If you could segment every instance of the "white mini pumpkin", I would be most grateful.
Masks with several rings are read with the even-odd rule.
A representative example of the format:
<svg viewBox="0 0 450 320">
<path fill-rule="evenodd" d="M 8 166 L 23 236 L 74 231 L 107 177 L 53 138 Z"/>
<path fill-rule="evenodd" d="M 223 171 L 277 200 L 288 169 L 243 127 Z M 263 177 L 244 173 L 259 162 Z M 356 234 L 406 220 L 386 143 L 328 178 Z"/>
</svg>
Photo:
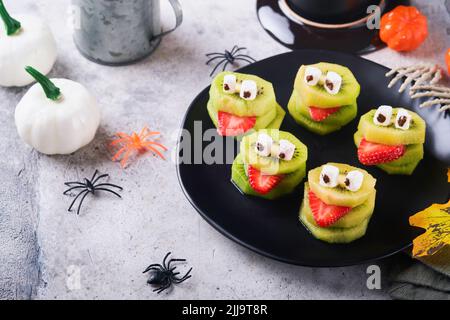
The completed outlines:
<svg viewBox="0 0 450 320">
<path fill-rule="evenodd" d="M 49 27 L 42 19 L 32 15 L 17 15 L 15 19 L 10 16 L 6 10 L 1 0 L 0 2 L 0 86 L 10 87 L 13 86 L 26 86 L 35 80 L 23 69 L 28 65 L 33 66 L 45 74 L 49 73 L 55 63 L 57 55 L 57 49 L 55 40 Z"/>
<path fill-rule="evenodd" d="M 20 137 L 28 144 L 40 152 L 48 155 L 59 154 L 70 154 L 90 143 L 94 138 L 100 122 L 100 112 L 96 100 L 85 87 L 78 83 L 67 79 L 49 79 L 32 68 L 26 68 L 36 79 L 38 83 L 32 86 L 17 105 L 15 112 L 15 122 Z"/>
</svg>

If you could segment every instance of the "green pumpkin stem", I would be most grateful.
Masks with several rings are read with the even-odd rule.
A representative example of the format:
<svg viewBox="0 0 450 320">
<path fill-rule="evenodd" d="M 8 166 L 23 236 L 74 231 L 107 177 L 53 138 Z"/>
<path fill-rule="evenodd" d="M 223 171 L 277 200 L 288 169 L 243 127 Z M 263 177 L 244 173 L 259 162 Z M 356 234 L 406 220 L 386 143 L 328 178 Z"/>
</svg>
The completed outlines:
<svg viewBox="0 0 450 320">
<path fill-rule="evenodd" d="M 21 23 L 10 16 L 3 3 L 3 0 L 0 0 L 0 16 L 4 23 L 6 28 L 7 35 L 9 36 L 13 35 L 21 29 Z"/>
<path fill-rule="evenodd" d="M 59 88 L 55 86 L 53 82 L 47 77 L 35 69 L 29 66 L 28 65 L 25 69 L 42 87 L 46 95 L 46 97 L 50 99 L 55 101 L 59 99 L 61 96 L 61 92 Z"/>
</svg>

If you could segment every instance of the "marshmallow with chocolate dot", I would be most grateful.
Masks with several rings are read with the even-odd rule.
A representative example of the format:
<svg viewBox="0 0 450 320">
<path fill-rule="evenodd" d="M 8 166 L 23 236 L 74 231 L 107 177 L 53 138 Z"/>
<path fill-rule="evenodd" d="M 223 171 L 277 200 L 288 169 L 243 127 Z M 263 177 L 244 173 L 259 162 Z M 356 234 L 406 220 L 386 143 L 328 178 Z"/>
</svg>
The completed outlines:
<svg viewBox="0 0 450 320">
<path fill-rule="evenodd" d="M 253 100 L 256 98 L 257 94 L 257 85 L 255 81 L 251 80 L 244 80 L 241 85 L 240 90 L 240 96 L 242 99 L 249 100 Z"/>
<path fill-rule="evenodd" d="M 339 182 L 338 183 L 339 174 L 339 170 L 337 167 L 330 165 L 325 165 L 322 167 L 319 184 L 325 187 L 333 188 L 337 186 Z"/>
<path fill-rule="evenodd" d="M 386 105 L 383 105 L 379 106 L 374 115 L 373 120 L 374 124 L 381 126 L 388 126 L 390 125 L 393 112 L 393 108 L 390 106 Z"/>
<path fill-rule="evenodd" d="M 307 66 L 305 70 L 304 80 L 307 85 L 314 86 L 318 84 L 322 76 L 322 71 L 319 69 L 315 67 Z"/>
<path fill-rule="evenodd" d="M 410 129 L 410 125 L 412 117 L 410 113 L 406 110 L 402 108 L 400 108 L 397 113 L 396 119 L 395 122 L 395 127 L 399 129 L 406 130 Z"/>
<path fill-rule="evenodd" d="M 277 157 L 280 159 L 288 161 L 292 159 L 295 151 L 295 145 L 289 141 L 283 139 L 279 141 L 279 147 Z"/>
<path fill-rule="evenodd" d="M 236 89 L 236 85 L 237 81 L 236 76 L 232 74 L 228 74 L 224 76 L 223 85 L 223 91 L 227 93 L 234 93 Z"/>
<path fill-rule="evenodd" d="M 263 156 L 270 156 L 273 143 L 273 142 L 272 138 L 268 135 L 264 133 L 259 133 L 257 141 L 255 145 L 255 149 L 258 155 Z"/>
<path fill-rule="evenodd" d="M 353 170 L 353 171 L 348 172 L 346 176 L 345 177 L 344 184 L 346 189 L 351 191 L 354 192 L 358 191 L 361 187 L 363 182 L 364 177 L 363 173 L 357 170 Z"/>
<path fill-rule="evenodd" d="M 328 93 L 332 95 L 336 95 L 340 90 L 342 83 L 342 77 L 337 73 L 332 71 L 328 71 L 324 81 L 324 87 Z"/>
</svg>

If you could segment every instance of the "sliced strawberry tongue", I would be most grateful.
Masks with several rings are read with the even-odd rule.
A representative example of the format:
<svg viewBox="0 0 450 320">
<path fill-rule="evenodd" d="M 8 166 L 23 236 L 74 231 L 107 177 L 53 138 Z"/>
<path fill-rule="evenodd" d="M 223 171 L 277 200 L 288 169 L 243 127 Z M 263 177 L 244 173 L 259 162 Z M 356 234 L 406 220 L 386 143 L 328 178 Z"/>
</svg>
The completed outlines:
<svg viewBox="0 0 450 320">
<path fill-rule="evenodd" d="M 386 145 L 367 141 L 364 137 L 360 143 L 358 149 L 358 157 L 360 162 L 365 165 L 375 165 L 390 162 L 398 159 L 403 156 L 406 151 L 406 147 L 403 145 Z"/>
<path fill-rule="evenodd" d="M 328 108 L 324 108 L 312 107 L 313 106 L 309 107 L 309 113 L 311 117 L 314 121 L 322 121 L 324 120 L 334 113 L 338 112 L 340 108 L 341 107 Z"/>
<path fill-rule="evenodd" d="M 243 134 L 251 129 L 255 126 L 256 117 L 240 117 L 229 113 L 218 111 L 218 133 L 223 136 L 235 136 Z"/>
<path fill-rule="evenodd" d="M 320 199 L 310 190 L 308 194 L 309 200 L 309 205 L 313 215 L 315 222 L 321 227 L 327 227 L 337 222 L 341 218 L 347 214 L 352 208 L 350 207 L 339 206 L 331 205 L 327 204 Z"/>
<path fill-rule="evenodd" d="M 248 174 L 249 182 L 252 188 L 257 192 L 261 194 L 267 194 L 272 190 L 280 183 L 284 176 L 282 175 L 267 175 L 263 173 L 250 165 L 248 167 Z"/>
</svg>

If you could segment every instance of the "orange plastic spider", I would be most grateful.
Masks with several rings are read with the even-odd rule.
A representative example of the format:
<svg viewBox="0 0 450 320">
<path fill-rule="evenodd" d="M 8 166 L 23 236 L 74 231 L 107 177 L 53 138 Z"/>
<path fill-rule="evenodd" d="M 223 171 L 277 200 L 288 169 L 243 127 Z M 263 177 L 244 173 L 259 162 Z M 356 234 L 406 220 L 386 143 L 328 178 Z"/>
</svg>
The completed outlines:
<svg viewBox="0 0 450 320">
<path fill-rule="evenodd" d="M 117 161 L 123 154 L 123 156 L 120 162 L 122 169 L 126 167 L 128 159 L 132 153 L 144 153 L 149 151 L 153 152 L 165 160 L 164 155 L 156 148 L 158 147 L 165 151 L 169 150 L 165 146 L 155 141 L 147 140 L 147 138 L 151 136 L 160 134 L 160 132 L 155 132 L 151 131 L 145 126 L 138 135 L 135 131 L 131 135 L 121 132 L 115 134 L 118 138 L 109 144 L 113 147 L 118 145 L 121 147 L 112 158 L 112 161 Z"/>
</svg>

